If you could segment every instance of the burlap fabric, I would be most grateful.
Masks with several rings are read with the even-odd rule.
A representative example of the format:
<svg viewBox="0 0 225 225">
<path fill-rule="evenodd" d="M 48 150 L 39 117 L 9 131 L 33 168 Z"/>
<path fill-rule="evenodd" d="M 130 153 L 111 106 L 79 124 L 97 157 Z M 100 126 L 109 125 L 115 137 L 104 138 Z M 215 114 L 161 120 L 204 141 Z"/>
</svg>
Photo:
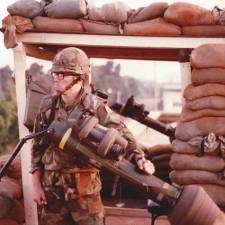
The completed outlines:
<svg viewBox="0 0 225 225">
<path fill-rule="evenodd" d="M 127 21 L 129 11 L 131 10 L 129 6 L 126 4 L 120 1 L 116 1 L 118 2 L 107 3 L 98 8 L 95 6 L 94 5 L 89 8 L 88 11 L 88 17 L 90 20 L 106 22 L 117 23 L 115 24 L 123 23 Z"/>
<path fill-rule="evenodd" d="M 19 16 L 6 16 L 2 21 L 2 26 L 4 30 L 4 44 L 6 48 L 13 48 L 17 46 L 17 40 L 16 33 L 22 33 L 33 29 L 33 25 L 30 19 Z"/>
<path fill-rule="evenodd" d="M 221 96 L 207 96 L 209 97 L 204 97 L 193 100 L 192 101 L 186 100 L 186 104 L 189 109 L 194 110 L 211 109 L 220 110 L 224 110 L 225 108 L 225 97 Z"/>
<path fill-rule="evenodd" d="M 170 179 L 174 182 L 183 185 L 197 184 L 201 185 L 216 203 L 220 206 L 225 207 L 224 195 L 225 187 L 225 178 L 224 174 L 225 168 L 225 132 L 224 125 L 225 121 L 224 117 L 225 113 L 225 96 L 224 55 L 225 45 L 215 44 L 211 44 L 198 47 L 191 53 L 191 64 L 193 68 L 191 76 L 192 84 L 188 85 L 184 91 L 185 103 L 175 133 L 176 139 L 172 142 L 172 146 L 174 154 L 171 156 L 170 165 L 173 170 L 170 174 Z"/>
<path fill-rule="evenodd" d="M 25 214 L 23 205 L 22 192 L 21 171 L 20 159 L 16 158 L 9 167 L 9 168 L 6 172 L 5 176 L 1 179 L 0 186 L 0 224 L 5 225 L 23 224 L 25 219 Z M 0 157 L 0 167 L 8 160 L 9 156 L 10 155 L 5 155 Z"/>
<path fill-rule="evenodd" d="M 225 69 L 221 68 L 214 67 L 216 68 L 212 68 L 194 69 L 192 70 L 191 79 L 193 85 L 200 85 L 204 84 L 213 83 L 225 84 Z"/>
<path fill-rule="evenodd" d="M 169 174 L 171 170 L 171 168 L 169 164 L 172 153 L 172 148 L 171 144 L 159 144 L 145 149 L 145 154 L 146 152 L 147 157 L 154 165 L 156 170 L 154 175 L 155 175 L 163 180 L 167 182 L 171 182 L 169 180 Z"/>
<path fill-rule="evenodd" d="M 145 7 L 141 7 L 135 10 L 130 14 L 128 19 L 128 23 L 134 23 L 143 21 L 148 20 L 154 19 L 158 17 L 162 17 L 165 11 L 168 7 L 168 3 L 164 2 L 158 2 L 156 3 L 152 3 L 149 5 Z"/>
<path fill-rule="evenodd" d="M 192 67 L 200 69 L 201 68 L 212 68 L 216 67 L 221 68 L 225 68 L 225 56 L 224 58 L 225 45 L 223 44 L 204 44 L 193 50 L 190 58 Z"/>
<path fill-rule="evenodd" d="M 28 0 L 30 1 L 24 0 L 19 0 L 21 1 L 16 1 L 16 2 L 12 4 L 7 7 L 7 11 L 11 14 L 9 15 L 15 15 L 24 17 L 29 18 L 34 18 L 35 16 L 39 16 L 43 13 L 44 5 L 45 7 L 45 2 L 43 1 L 39 2 L 35 0 Z"/>
<path fill-rule="evenodd" d="M 156 36 L 177 36 L 181 35 L 181 31 L 180 27 L 174 24 L 170 23 L 159 17 L 159 18 L 144 21 L 135 23 L 129 23 L 124 25 L 124 35 L 137 35 Z"/>
<path fill-rule="evenodd" d="M 118 24 L 110 24 L 104 23 L 99 21 L 87 20 L 82 19 L 81 21 L 82 27 L 83 25 L 84 32 L 88 33 L 99 34 L 106 34 L 119 35 L 120 33 L 120 29 Z"/>
<path fill-rule="evenodd" d="M 44 9 L 45 12 L 48 17 L 57 18 L 69 18 L 78 19 L 84 17 L 87 13 L 87 8 L 86 1 L 84 0 L 62 0 L 64 1 L 58 0 L 53 0 L 49 3 L 51 4 L 47 4 Z"/>
<path fill-rule="evenodd" d="M 32 20 L 35 30 L 37 31 L 46 32 L 50 32 L 75 33 L 83 33 L 83 28 L 80 21 L 79 20 L 71 19 L 64 19 L 66 18 L 60 19 L 45 17 L 36 17 Z"/>
<path fill-rule="evenodd" d="M 224 37 L 225 35 L 225 27 L 222 25 L 203 25 L 199 26 L 188 26 L 182 27 L 182 33 L 184 36 L 201 37 Z"/>
<path fill-rule="evenodd" d="M 192 4 L 183 2 L 177 2 L 172 4 L 167 8 L 167 9 L 164 14 L 164 17 L 168 22 L 176 24 L 180 26 L 186 26 L 205 25 L 216 24 L 217 20 L 218 20 L 218 16 L 211 13 L 211 11 L 197 5 Z"/>
</svg>

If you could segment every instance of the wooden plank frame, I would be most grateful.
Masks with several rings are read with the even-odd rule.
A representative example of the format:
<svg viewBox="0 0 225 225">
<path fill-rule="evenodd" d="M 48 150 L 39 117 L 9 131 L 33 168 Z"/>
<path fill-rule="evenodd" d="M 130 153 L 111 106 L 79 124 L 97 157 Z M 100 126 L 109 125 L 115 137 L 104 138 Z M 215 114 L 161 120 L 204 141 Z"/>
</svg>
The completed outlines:
<svg viewBox="0 0 225 225">
<path fill-rule="evenodd" d="M 17 98 L 19 127 L 20 137 L 22 137 L 29 133 L 25 126 L 23 124 L 23 118 L 25 106 L 26 93 L 25 92 L 25 81 L 26 55 L 47 60 L 51 60 L 57 52 L 59 50 L 65 47 L 74 46 L 81 48 L 91 57 L 102 58 L 114 58 L 152 60 L 181 61 L 182 83 L 182 90 L 189 83 L 191 70 L 190 69 L 190 65 L 188 61 L 188 57 L 192 49 L 200 45 L 210 43 L 218 43 L 225 44 L 225 38 L 196 38 L 174 37 L 147 37 L 100 35 L 76 34 L 37 33 L 25 33 L 17 36 L 19 44 L 17 48 L 14 49 L 15 71 Z M 36 207 L 32 201 L 31 176 L 29 175 L 30 157 L 30 150 L 31 144 L 29 143 L 21 151 L 24 197 L 25 201 L 26 219 L 26 225 L 38 225 Z"/>
</svg>

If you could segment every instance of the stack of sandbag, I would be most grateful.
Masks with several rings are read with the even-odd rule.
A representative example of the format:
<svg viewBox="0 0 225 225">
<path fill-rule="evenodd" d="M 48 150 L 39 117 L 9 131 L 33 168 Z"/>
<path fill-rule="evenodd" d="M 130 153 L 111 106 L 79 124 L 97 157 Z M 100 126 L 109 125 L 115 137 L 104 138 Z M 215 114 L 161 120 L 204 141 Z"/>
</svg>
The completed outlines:
<svg viewBox="0 0 225 225">
<path fill-rule="evenodd" d="M 172 143 L 174 153 L 171 158 L 170 165 L 173 170 L 169 175 L 172 181 L 181 185 L 198 184 L 202 186 L 218 205 L 225 207 L 225 151 L 225 109 L 225 45 L 221 44 L 205 44 L 195 49 L 191 55 L 191 62 L 192 70 L 191 77 L 192 83 L 185 88 L 184 92 L 185 104 L 182 111 L 180 119 L 175 133 L 176 139 Z"/>
<path fill-rule="evenodd" d="M 148 159 L 153 163 L 155 167 L 155 171 L 154 175 L 160 178 L 165 181 L 169 181 L 169 174 L 171 170 L 169 164 L 172 153 L 172 148 L 171 144 L 159 144 L 145 149 L 144 150 L 147 156 L 147 160 Z"/>
<path fill-rule="evenodd" d="M 185 36 L 200 36 L 204 37 L 211 36 L 225 36 L 224 18 L 225 20 L 223 11 L 216 7 L 212 10 L 209 10 L 197 5 L 188 3 L 180 2 L 175 3 L 171 4 L 165 12 L 164 17 L 168 22 L 175 24 L 182 27 L 182 34 Z"/>
<path fill-rule="evenodd" d="M 145 7 L 142 7 L 138 9 L 133 11 L 129 16 L 128 21 L 124 26 L 124 34 L 127 35 L 134 35 L 155 36 L 177 36 L 181 35 L 181 31 L 180 27 L 174 24 L 167 22 L 163 17 L 165 11 L 168 7 L 168 3 L 164 2 L 161 2 L 157 3 L 153 3 Z"/>
<path fill-rule="evenodd" d="M 32 19 L 35 31 L 46 32 L 79 33 L 111 34 L 116 35 L 122 34 L 127 35 L 158 36 L 200 36 L 204 37 L 211 36 L 225 36 L 225 12 L 217 7 L 211 10 L 200 6 L 183 2 L 177 2 L 170 5 L 165 2 L 161 2 L 153 3 L 145 7 L 141 7 L 137 9 L 132 9 L 126 4 L 120 1 L 105 4 L 100 7 L 97 7 L 86 0 L 41 0 L 41 2 L 34 0 L 19 0 L 8 7 L 8 11 L 11 16 L 20 16 Z"/>
<path fill-rule="evenodd" d="M 7 9 L 11 16 L 15 15 L 24 17 L 32 19 L 35 31 L 48 32 L 76 33 L 82 33 L 83 29 L 82 25 L 79 19 L 87 15 L 87 5 L 85 0 L 43 0 L 40 2 L 34 0 L 30 1 L 20 0 L 10 5 L 9 5 Z"/>
<path fill-rule="evenodd" d="M 25 216 L 23 204 L 22 194 L 21 175 L 21 170 L 20 159 L 16 158 L 10 166 L 7 171 L 4 177 L 1 179 L 0 184 L 0 225 L 20 225 L 24 224 Z M 9 157 L 8 155 L 6 156 L 1 156 L 0 159 L 0 168 L 5 162 Z"/>
</svg>

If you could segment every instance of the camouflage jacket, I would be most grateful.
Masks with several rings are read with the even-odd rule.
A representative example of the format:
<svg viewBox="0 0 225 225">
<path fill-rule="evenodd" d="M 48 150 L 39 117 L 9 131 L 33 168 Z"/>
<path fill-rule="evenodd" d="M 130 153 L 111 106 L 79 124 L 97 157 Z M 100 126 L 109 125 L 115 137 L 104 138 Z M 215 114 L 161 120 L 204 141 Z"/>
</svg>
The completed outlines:
<svg viewBox="0 0 225 225">
<path fill-rule="evenodd" d="M 133 136 L 122 121 L 120 116 L 112 111 L 107 105 L 107 101 L 95 95 L 87 93 L 83 93 L 81 97 L 75 102 L 72 108 L 66 109 L 60 96 L 55 107 L 55 114 L 54 119 L 62 120 L 66 120 L 71 117 L 71 113 L 77 117 L 76 112 L 83 112 L 88 110 L 98 118 L 100 124 L 106 127 L 113 127 L 117 129 L 121 134 L 124 137 L 128 140 L 128 146 L 126 150 L 127 155 L 130 155 L 132 153 L 138 153 L 142 152 L 137 146 L 136 142 Z M 34 140 L 32 151 L 32 168 L 31 173 L 38 169 L 52 170 L 56 170 L 76 168 L 85 168 L 89 167 L 88 160 L 83 160 L 82 156 L 78 156 L 75 152 L 73 156 L 64 151 L 60 151 L 57 146 L 56 146 L 48 140 L 49 139 L 45 137 Z M 35 132 L 40 131 L 47 128 L 46 126 L 48 119 L 50 115 L 51 109 L 53 102 L 53 96 L 48 96 L 43 99 L 41 104 L 40 109 L 35 122 L 34 130 Z"/>
</svg>

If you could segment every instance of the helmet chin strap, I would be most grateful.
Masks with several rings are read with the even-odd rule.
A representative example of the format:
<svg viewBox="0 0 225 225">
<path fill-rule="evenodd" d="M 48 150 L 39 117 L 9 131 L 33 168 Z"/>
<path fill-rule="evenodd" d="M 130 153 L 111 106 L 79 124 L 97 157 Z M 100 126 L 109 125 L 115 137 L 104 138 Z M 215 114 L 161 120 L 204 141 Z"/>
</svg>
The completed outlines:
<svg viewBox="0 0 225 225">
<path fill-rule="evenodd" d="M 79 80 L 75 79 L 68 85 L 67 86 L 65 89 L 60 95 L 62 95 L 66 94 L 66 92 L 72 88 L 77 82 Z"/>
</svg>

